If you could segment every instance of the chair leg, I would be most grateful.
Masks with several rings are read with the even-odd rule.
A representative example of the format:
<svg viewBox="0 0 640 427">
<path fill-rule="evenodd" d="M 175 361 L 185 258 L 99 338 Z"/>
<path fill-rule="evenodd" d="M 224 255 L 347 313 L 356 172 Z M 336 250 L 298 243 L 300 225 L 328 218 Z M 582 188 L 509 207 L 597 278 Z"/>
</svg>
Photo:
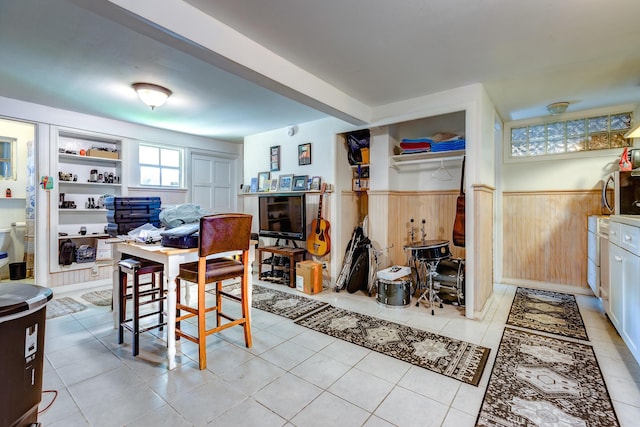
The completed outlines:
<svg viewBox="0 0 640 427">
<path fill-rule="evenodd" d="M 219 327 L 221 324 L 221 318 L 220 314 L 222 311 L 222 282 L 220 282 L 222 281 L 216 282 L 216 327 Z"/>
<path fill-rule="evenodd" d="M 176 293 L 176 303 L 179 304 L 181 303 L 181 291 L 180 293 L 181 280 L 178 278 L 175 279 Z M 180 330 L 181 321 L 176 321 L 176 326 L 175 324 L 176 331 Z M 176 318 L 180 318 L 181 312 L 179 308 L 176 308 Z M 180 340 L 180 335 L 176 332 L 175 337 L 176 341 Z"/>
<path fill-rule="evenodd" d="M 244 322 L 243 326 L 244 330 L 245 344 L 247 348 L 252 348 L 252 341 L 249 314 L 250 306 L 249 308 L 248 287 L 247 269 L 245 267 L 245 272 L 242 277 L 241 282 L 241 301 L 242 317 L 244 318 Z"/>
<path fill-rule="evenodd" d="M 118 344 L 122 344 L 123 342 L 124 329 L 122 325 L 125 319 L 126 311 L 126 290 L 127 276 L 125 272 L 119 271 L 119 281 L 118 296 L 117 296 L 119 304 L 118 311 Z"/>
<path fill-rule="evenodd" d="M 198 334 L 199 356 L 199 367 L 201 370 L 206 369 L 207 362 L 206 359 L 206 315 L 205 292 L 205 283 L 198 283 Z"/>
<path fill-rule="evenodd" d="M 164 276 L 162 272 L 159 273 L 153 273 L 154 278 L 156 274 L 158 274 L 159 278 L 158 290 L 159 306 L 159 325 L 160 323 L 159 331 L 163 331 L 164 313 Z"/>
<path fill-rule="evenodd" d="M 133 277 L 134 281 L 132 290 L 133 296 L 133 356 L 137 356 L 139 353 L 139 275 L 134 271 Z"/>
</svg>

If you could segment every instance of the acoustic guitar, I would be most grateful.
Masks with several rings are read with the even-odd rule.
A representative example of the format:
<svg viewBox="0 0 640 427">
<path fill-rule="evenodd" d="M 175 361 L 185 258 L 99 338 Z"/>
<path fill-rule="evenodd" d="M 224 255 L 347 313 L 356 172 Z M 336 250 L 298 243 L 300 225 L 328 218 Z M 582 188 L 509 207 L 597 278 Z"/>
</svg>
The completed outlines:
<svg viewBox="0 0 640 427">
<path fill-rule="evenodd" d="M 323 256 L 330 252 L 330 240 L 329 231 L 330 225 L 328 221 L 322 218 L 322 205 L 323 195 L 326 189 L 326 184 L 323 184 L 320 196 L 317 218 L 312 221 L 311 230 L 311 234 L 307 240 L 307 251 L 313 255 Z"/>
</svg>

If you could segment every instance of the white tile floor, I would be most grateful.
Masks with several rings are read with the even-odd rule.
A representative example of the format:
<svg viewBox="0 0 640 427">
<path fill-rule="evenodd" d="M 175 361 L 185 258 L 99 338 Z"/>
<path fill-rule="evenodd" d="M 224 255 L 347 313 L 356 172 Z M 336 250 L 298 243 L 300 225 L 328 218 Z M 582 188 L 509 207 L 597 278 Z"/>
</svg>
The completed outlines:
<svg viewBox="0 0 640 427">
<path fill-rule="evenodd" d="M 131 357 L 131 337 L 127 333 L 124 345 L 118 345 L 110 308 L 91 305 L 80 298 L 80 293 L 54 296 L 71 296 L 89 306 L 88 310 L 49 320 L 46 327 L 44 390 L 58 390 L 57 400 L 39 418 L 44 427 L 65 426 L 315 426 L 474 426 L 516 286 L 496 285 L 494 301 L 484 321 L 471 321 L 462 317 L 458 308 L 448 305 L 432 317 L 426 308 L 412 306 L 402 309 L 384 307 L 363 293 L 352 294 L 327 290 L 314 297 L 342 307 L 490 347 L 491 356 L 478 388 L 304 328 L 285 318 L 257 310 L 252 310 L 254 346 L 250 349 L 244 348 L 242 328 L 233 328 L 209 339 L 208 369 L 197 370 L 197 347 L 184 339 L 177 357 L 178 366 L 173 372 L 166 369 L 163 341 L 149 333 L 142 335 L 140 356 Z M 635 426 L 640 418 L 640 368 L 603 314 L 598 299 L 578 295 L 578 303 L 622 427 Z M 44 393 L 41 409 L 51 401 L 52 393 Z M 263 283 L 286 292 L 290 288 Z"/>
</svg>

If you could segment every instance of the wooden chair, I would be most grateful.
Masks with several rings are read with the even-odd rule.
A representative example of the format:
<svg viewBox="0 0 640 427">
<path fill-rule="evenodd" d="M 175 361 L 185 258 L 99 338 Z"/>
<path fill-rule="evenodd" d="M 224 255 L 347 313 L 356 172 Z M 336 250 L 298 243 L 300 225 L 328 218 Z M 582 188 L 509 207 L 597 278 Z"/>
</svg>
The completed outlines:
<svg viewBox="0 0 640 427">
<path fill-rule="evenodd" d="M 199 261 L 181 264 L 176 281 L 177 295 L 176 332 L 176 339 L 183 337 L 199 345 L 199 369 L 206 369 L 206 337 L 231 327 L 241 325 L 244 329 L 245 346 L 249 348 L 252 344 L 249 316 L 248 276 L 251 272 L 249 265 L 249 252 L 252 215 L 234 213 L 210 215 L 200 218 L 199 241 Z M 180 296 L 181 281 L 197 283 L 197 308 L 182 302 Z M 222 311 L 222 297 L 238 301 L 241 305 L 241 317 L 235 318 Z M 241 277 L 239 297 L 223 289 L 223 280 Z M 180 321 L 197 316 L 197 336 L 190 335 L 181 329 Z M 205 287 L 212 283 L 216 283 L 215 306 L 205 307 Z M 206 314 L 216 311 L 216 327 L 206 328 Z M 235 251 L 239 255 L 222 257 L 218 254 Z M 180 312 L 187 311 L 186 315 Z"/>
</svg>

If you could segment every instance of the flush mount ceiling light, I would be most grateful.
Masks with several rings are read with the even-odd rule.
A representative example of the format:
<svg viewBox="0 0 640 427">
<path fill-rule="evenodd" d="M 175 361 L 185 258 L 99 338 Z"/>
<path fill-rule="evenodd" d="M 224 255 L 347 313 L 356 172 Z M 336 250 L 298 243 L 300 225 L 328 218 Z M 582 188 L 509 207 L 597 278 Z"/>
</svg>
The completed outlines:
<svg viewBox="0 0 640 427">
<path fill-rule="evenodd" d="M 569 102 L 558 102 L 547 105 L 547 111 L 552 115 L 558 115 L 564 113 L 567 109 L 569 105 Z"/>
<path fill-rule="evenodd" d="M 151 108 L 152 110 L 163 105 L 172 93 L 169 89 L 161 86 L 149 83 L 135 83 L 131 85 L 138 95 L 141 101 Z"/>
</svg>

